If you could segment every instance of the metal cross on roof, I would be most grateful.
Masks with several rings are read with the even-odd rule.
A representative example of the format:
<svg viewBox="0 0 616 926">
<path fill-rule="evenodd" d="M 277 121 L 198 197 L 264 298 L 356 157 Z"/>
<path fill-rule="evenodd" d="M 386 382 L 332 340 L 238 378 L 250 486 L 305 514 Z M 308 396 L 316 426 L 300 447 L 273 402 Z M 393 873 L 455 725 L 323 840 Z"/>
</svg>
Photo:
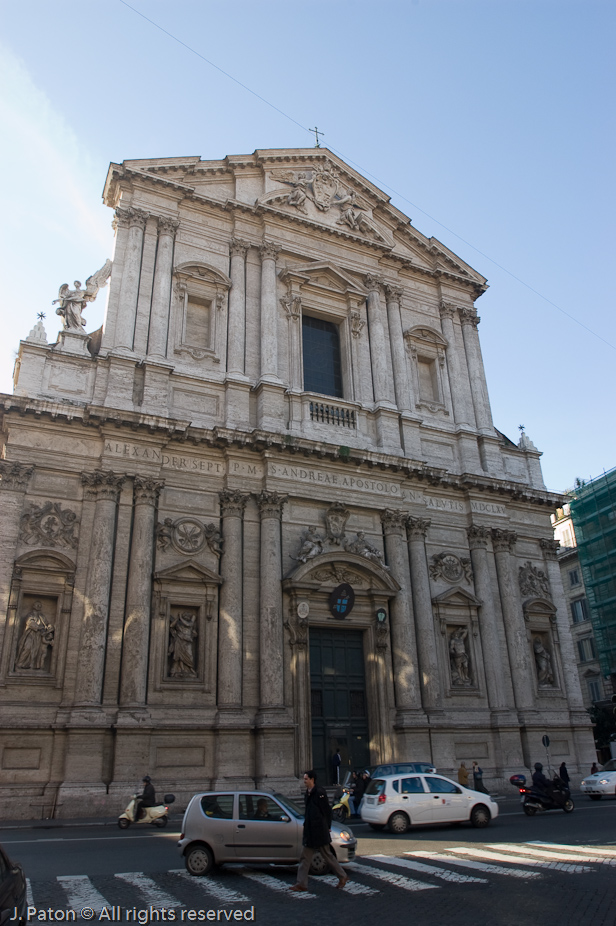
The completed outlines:
<svg viewBox="0 0 616 926">
<path fill-rule="evenodd" d="M 325 133 L 323 132 L 318 130 L 318 127 L 314 126 L 316 127 L 312 129 L 309 129 L 309 131 L 315 134 L 315 148 L 320 148 L 319 135 L 323 136 Z"/>
</svg>

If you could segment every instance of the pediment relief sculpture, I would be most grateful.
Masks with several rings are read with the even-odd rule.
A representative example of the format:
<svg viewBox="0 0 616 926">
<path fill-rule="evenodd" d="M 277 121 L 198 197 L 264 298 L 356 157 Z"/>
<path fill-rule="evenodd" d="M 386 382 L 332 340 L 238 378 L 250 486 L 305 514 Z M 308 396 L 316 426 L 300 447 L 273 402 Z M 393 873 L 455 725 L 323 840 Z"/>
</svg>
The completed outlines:
<svg viewBox="0 0 616 926">
<path fill-rule="evenodd" d="M 334 584 L 347 583 L 353 586 L 360 586 L 365 584 L 364 579 L 355 572 L 351 571 L 340 564 L 336 563 L 314 572 L 313 575 L 316 580 L 323 583 L 330 583 Z"/>
<path fill-rule="evenodd" d="M 372 544 L 366 539 L 364 531 L 358 531 L 354 541 L 345 541 L 344 546 L 346 551 L 358 555 L 362 556 L 376 563 L 384 570 L 389 571 L 389 567 L 385 565 L 382 553 Z"/>
<path fill-rule="evenodd" d="M 523 596 L 541 598 L 551 600 L 551 593 L 548 579 L 545 573 L 537 568 L 528 560 L 518 571 L 520 592 Z"/>
<path fill-rule="evenodd" d="M 220 556 L 222 549 L 222 537 L 217 527 L 212 523 L 205 525 L 193 518 L 182 518 L 174 520 L 166 517 L 163 522 L 157 525 L 156 534 L 158 547 L 164 552 L 172 545 L 177 552 L 188 555 L 193 555 L 201 551 L 206 544 L 215 555 Z"/>
<path fill-rule="evenodd" d="M 76 549 L 78 540 L 74 533 L 77 525 L 77 514 L 71 509 L 62 509 L 61 504 L 48 501 L 42 506 L 31 504 L 21 516 L 20 531 L 20 540 L 28 545 L 63 546 Z"/>
<path fill-rule="evenodd" d="M 451 553 L 441 553 L 432 555 L 429 570 L 433 581 L 442 578 L 451 583 L 456 584 L 462 581 L 470 584 L 472 581 L 472 571 L 471 560 L 468 558 L 461 558 Z"/>
<path fill-rule="evenodd" d="M 319 534 L 315 526 L 311 526 L 305 531 L 303 542 L 297 557 L 290 557 L 298 562 L 305 563 L 316 556 L 320 555 L 323 551 L 323 539 Z"/>
</svg>

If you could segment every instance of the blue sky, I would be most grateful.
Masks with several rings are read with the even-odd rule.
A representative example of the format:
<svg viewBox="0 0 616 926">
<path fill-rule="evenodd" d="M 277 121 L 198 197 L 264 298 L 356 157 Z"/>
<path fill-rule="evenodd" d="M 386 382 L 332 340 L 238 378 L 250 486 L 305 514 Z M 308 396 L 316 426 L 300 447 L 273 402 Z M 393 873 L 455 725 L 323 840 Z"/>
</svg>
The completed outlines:
<svg viewBox="0 0 616 926">
<path fill-rule="evenodd" d="M 61 283 L 87 277 L 112 253 L 111 212 L 100 204 L 108 163 L 129 158 L 194 155 L 209 159 L 266 148 L 310 146 L 313 125 L 326 132 L 322 142 L 383 188 L 424 234 L 436 236 L 489 279 L 490 289 L 478 302 L 482 346 L 496 427 L 516 441 L 520 423 L 541 451 L 547 487 L 557 490 L 616 465 L 616 436 L 613 421 L 616 324 L 610 271 L 614 263 L 614 48 L 616 9 L 612 2 L 552 0 L 411 0 L 401 3 L 259 1 L 129 0 L 131 5 L 291 117 L 286 118 L 139 16 L 119 0 L 33 0 L 24 5 L 3 1 L 0 25 L 0 112 L 5 138 L 0 154 L 3 212 L 0 248 L 3 289 L 3 337 L 0 346 L 0 391 L 10 391 L 15 351 L 43 311 L 50 341 L 60 326 L 51 305 Z M 101 325 L 106 298 L 102 293 L 86 314 L 89 331 Z M 541 294 L 605 340 L 600 340 L 537 294 Z"/>
</svg>

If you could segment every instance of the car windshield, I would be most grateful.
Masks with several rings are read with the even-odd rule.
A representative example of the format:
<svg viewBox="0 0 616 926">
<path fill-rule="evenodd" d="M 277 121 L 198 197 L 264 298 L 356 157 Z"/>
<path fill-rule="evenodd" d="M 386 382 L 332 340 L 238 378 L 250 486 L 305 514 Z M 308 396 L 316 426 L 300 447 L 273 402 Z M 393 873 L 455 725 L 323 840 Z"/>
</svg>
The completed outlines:
<svg viewBox="0 0 616 926">
<path fill-rule="evenodd" d="M 616 759 L 613 759 L 609 761 L 603 766 L 602 772 L 611 772 L 616 771 Z"/>
<path fill-rule="evenodd" d="M 274 793 L 275 799 L 293 816 L 297 818 L 304 818 L 304 811 L 291 799 L 278 793 Z"/>
</svg>

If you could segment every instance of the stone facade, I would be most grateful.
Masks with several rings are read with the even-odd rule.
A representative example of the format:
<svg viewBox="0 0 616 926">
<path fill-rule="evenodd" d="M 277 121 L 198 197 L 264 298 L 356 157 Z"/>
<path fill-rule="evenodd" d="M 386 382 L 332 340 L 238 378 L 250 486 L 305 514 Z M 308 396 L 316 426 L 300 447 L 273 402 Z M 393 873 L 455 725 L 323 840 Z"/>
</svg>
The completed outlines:
<svg viewBox="0 0 616 926">
<path fill-rule="evenodd" d="M 207 162 L 190 157 L 111 164 L 103 199 L 115 213 L 115 249 L 104 329 L 88 336 L 76 309 L 53 345 L 39 323 L 20 347 L 13 396 L 3 396 L 0 567 L 0 791 L 6 816 L 115 812 L 144 773 L 183 799 L 204 786 L 273 786 L 296 792 L 300 774 L 344 743 L 349 761 L 430 760 L 444 772 L 476 758 L 494 781 L 541 756 L 541 735 L 550 732 L 553 757 L 584 769 L 595 755 L 577 678 L 573 648 L 549 517 L 559 498 L 545 491 L 537 449 L 525 435 L 514 445 L 493 427 L 474 307 L 487 281 L 436 240 L 425 238 L 381 191 L 325 149 L 269 150 Z M 305 391 L 307 318 L 337 344 L 337 389 Z M 347 667 L 350 709 L 327 708 L 327 670 L 317 677 L 316 642 L 325 654 L 334 638 L 355 654 Z M 63 316 L 90 291 L 61 289 Z M 104 286 L 108 265 L 94 278 Z"/>
</svg>

